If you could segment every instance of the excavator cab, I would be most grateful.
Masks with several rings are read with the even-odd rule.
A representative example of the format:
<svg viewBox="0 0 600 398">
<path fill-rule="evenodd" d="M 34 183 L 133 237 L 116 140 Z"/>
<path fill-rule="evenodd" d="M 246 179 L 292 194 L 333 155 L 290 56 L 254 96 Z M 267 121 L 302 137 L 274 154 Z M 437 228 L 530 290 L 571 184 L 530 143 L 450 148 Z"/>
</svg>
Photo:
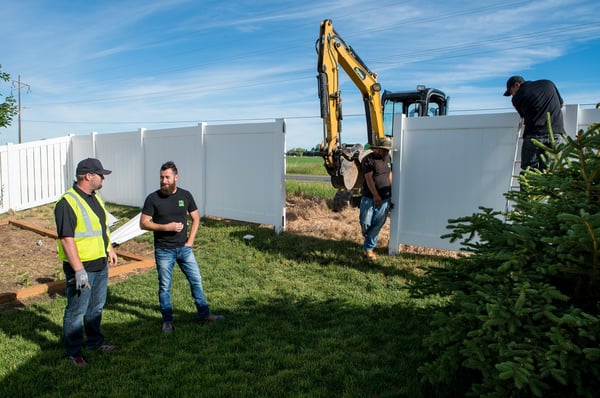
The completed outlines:
<svg viewBox="0 0 600 398">
<path fill-rule="evenodd" d="M 422 85 L 418 85 L 415 91 L 410 91 L 392 92 L 385 90 L 382 95 L 384 130 L 387 135 L 393 136 L 393 119 L 396 114 L 403 114 L 409 117 L 440 116 L 447 114 L 448 104 L 449 98 L 440 90 L 432 88 L 428 88 Z"/>
</svg>

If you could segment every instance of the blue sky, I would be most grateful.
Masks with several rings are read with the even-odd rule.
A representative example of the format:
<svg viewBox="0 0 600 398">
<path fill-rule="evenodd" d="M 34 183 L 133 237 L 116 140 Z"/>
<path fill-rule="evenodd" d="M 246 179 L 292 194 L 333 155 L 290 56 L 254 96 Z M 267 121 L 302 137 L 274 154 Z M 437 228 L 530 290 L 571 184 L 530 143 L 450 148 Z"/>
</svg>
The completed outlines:
<svg viewBox="0 0 600 398">
<path fill-rule="evenodd" d="M 359 0 L 306 1 L 268 0 L 229 1 L 165 0 L 143 1 L 121 0 L 87 1 L 45 0 L 10 0 L 3 3 L 0 18 L 0 65 L 15 80 L 21 77 L 22 142 L 73 134 L 108 133 L 194 125 L 199 122 L 214 124 L 272 120 L 281 117 L 287 119 L 287 148 L 312 148 L 323 140 L 317 92 L 315 43 L 321 20 L 332 19 L 334 28 L 378 76 L 383 88 L 391 91 L 410 90 L 421 84 L 441 89 L 450 96 L 450 115 L 513 111 L 509 98 L 502 96 L 508 76 L 519 73 L 529 80 L 553 79 L 567 104 L 581 104 L 588 108 L 600 101 L 600 80 L 598 70 L 600 51 L 600 14 L 597 0 L 491 1 L 438 1 L 414 2 Z M 366 142 L 363 107 L 358 90 L 342 73 L 344 112 L 343 143 Z M 12 126 L 0 129 L 0 144 L 19 142 L 17 117 Z M 17 94 L 16 84 L 0 84 L 0 94 Z"/>
</svg>

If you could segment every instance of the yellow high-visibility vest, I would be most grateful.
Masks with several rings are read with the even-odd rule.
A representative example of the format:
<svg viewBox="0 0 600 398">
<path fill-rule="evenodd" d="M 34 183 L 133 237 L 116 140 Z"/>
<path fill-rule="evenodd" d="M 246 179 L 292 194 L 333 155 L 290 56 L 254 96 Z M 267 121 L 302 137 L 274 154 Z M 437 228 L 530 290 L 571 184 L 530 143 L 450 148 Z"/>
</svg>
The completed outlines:
<svg viewBox="0 0 600 398">
<path fill-rule="evenodd" d="M 110 238 L 105 247 L 102 232 L 102 226 L 99 218 L 87 203 L 77 192 L 74 188 L 71 188 L 58 200 L 65 199 L 75 213 L 77 221 L 75 229 L 75 234 L 74 238 L 81 261 L 84 262 L 98 259 L 106 256 L 110 248 Z M 59 257 L 64 261 L 68 261 L 60 240 L 58 238 L 57 245 Z M 99 195 L 95 196 L 100 204 L 106 215 L 105 206 Z M 108 237 L 108 217 L 106 216 L 106 221 L 107 235 Z"/>
</svg>

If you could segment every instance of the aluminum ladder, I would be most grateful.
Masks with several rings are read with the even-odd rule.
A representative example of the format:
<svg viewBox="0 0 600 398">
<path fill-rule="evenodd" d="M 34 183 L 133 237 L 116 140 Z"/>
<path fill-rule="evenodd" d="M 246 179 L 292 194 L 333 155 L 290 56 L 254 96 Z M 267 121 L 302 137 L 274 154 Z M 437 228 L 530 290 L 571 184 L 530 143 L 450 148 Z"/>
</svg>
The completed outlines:
<svg viewBox="0 0 600 398">
<path fill-rule="evenodd" d="M 514 152 L 512 168 L 509 186 L 508 192 L 520 190 L 519 176 L 521 169 L 520 164 L 521 160 L 520 157 L 521 149 L 523 141 L 523 132 L 524 126 L 523 119 L 521 119 L 518 126 L 516 137 L 515 148 Z M 505 208 L 505 213 L 510 213 L 513 209 L 513 203 L 507 197 Z"/>
</svg>

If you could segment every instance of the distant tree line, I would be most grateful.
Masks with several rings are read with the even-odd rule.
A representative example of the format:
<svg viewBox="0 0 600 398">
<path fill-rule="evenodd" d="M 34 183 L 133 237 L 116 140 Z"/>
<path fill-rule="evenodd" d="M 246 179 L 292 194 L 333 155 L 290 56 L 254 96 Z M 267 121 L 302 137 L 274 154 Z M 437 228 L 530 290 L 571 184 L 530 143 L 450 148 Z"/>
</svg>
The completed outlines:
<svg viewBox="0 0 600 398">
<path fill-rule="evenodd" d="M 308 157 L 315 156 L 321 156 L 320 148 L 320 144 L 316 144 L 313 148 L 309 150 L 304 148 L 299 147 L 288 150 L 286 153 L 287 156 L 296 156 L 300 157 L 304 156 Z"/>
</svg>

